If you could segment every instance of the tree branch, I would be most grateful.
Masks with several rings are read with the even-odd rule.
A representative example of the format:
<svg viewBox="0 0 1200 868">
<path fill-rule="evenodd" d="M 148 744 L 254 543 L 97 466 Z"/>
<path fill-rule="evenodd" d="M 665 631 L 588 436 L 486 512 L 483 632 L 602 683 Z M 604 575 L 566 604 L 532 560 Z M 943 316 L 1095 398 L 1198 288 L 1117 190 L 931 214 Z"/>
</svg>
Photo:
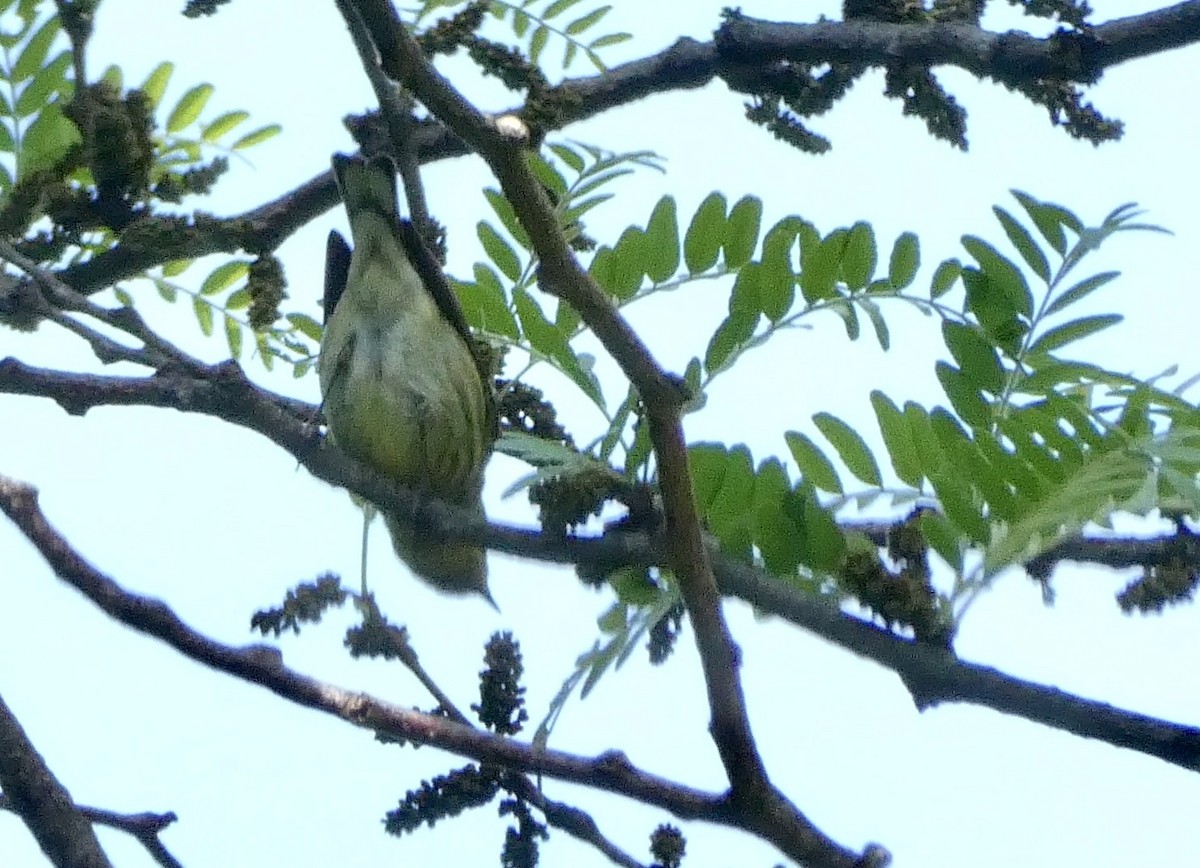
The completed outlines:
<svg viewBox="0 0 1200 868">
<path fill-rule="evenodd" d="M 535 773 L 621 795 L 667 810 L 682 819 L 705 821 L 753 831 L 795 860 L 823 868 L 852 868 L 866 864 L 856 854 L 840 848 L 815 855 L 806 836 L 796 837 L 794 823 L 774 812 L 775 805 L 737 803 L 728 796 L 694 789 L 635 768 L 621 752 L 611 751 L 592 758 L 536 747 L 468 727 L 446 718 L 415 711 L 313 679 L 285 666 L 277 648 L 261 645 L 238 648 L 219 643 L 190 628 L 165 603 L 129 592 L 90 565 L 49 523 L 38 505 L 36 491 L 27 485 L 0 475 L 0 507 L 47 561 L 53 571 L 117 621 L 159 639 L 195 661 L 263 687 L 296 704 L 322 711 L 361 727 L 520 772 Z M 867 855 L 879 854 L 878 846 Z"/>
<path fill-rule="evenodd" d="M 1051 78 L 1088 84 L 1096 81 L 1107 68 L 1129 60 L 1200 42 L 1200 0 L 1187 0 L 1168 8 L 1115 20 L 1079 31 L 1059 33 L 1042 39 L 1020 31 L 997 33 L 969 24 L 933 23 L 901 24 L 862 20 L 842 22 L 825 21 L 809 24 L 767 21 L 733 14 L 718 29 L 713 39 L 720 57 L 727 62 L 740 62 L 760 66 L 782 60 L 808 64 L 847 63 L 887 66 L 913 64 L 924 67 L 954 65 L 982 77 L 1013 84 Z"/>
<path fill-rule="evenodd" d="M 382 480 L 320 439 L 313 406 L 278 396 L 249 383 L 234 362 L 212 368 L 210 380 L 171 371 L 143 378 L 68 373 L 31 367 L 11 358 L 0 360 L 0 392 L 51 398 L 71 414 L 83 414 L 93 406 L 155 406 L 207 414 L 258 432 L 285 450 L 318 479 L 349 490 L 390 510 L 418 513 L 423 526 L 450 539 L 475 542 L 509 554 L 551 562 L 585 564 L 603 567 L 667 565 L 660 541 L 644 534 L 608 533 L 599 538 L 561 537 L 525 529 L 487 524 L 450 506 L 421 499 Z M 991 668 L 964 662 L 949 652 L 908 640 L 838 610 L 826 601 L 804 595 L 763 571 L 713 551 L 711 555 L 721 590 L 900 674 L 920 709 L 944 702 L 968 702 L 1143 753 L 1200 772 L 1200 729 L 1126 711 L 1009 676 Z M 1055 546 L 1067 558 L 1128 567 L 1139 552 L 1145 564 L 1160 556 L 1164 540 L 1134 541 L 1075 538 Z"/>
<path fill-rule="evenodd" d="M 702 87 L 720 76 L 734 91 L 772 71 L 781 58 L 820 64 L 840 59 L 879 64 L 913 63 L 952 64 L 1000 81 L 1043 74 L 1071 72 L 1080 81 L 1092 81 L 1109 66 L 1200 42 L 1200 0 L 1187 0 L 1174 6 L 1097 25 L 1086 34 L 1074 36 L 1069 51 L 1063 39 L 1040 39 L 1019 33 L 998 34 L 963 25 L 937 24 L 892 24 L 858 21 L 808 24 L 767 22 L 743 17 L 720 26 L 713 41 L 703 42 L 684 37 L 656 54 L 615 66 L 599 75 L 567 79 L 548 92 L 561 109 L 562 127 L 657 94 Z M 197 213 L 194 218 L 156 217 L 138 225 L 145 241 L 124 241 L 113 249 L 62 270 L 62 279 L 82 294 L 90 294 L 169 261 L 244 250 L 252 254 L 272 251 L 294 232 L 338 204 L 338 197 L 332 173 L 327 170 L 276 200 L 242 214 L 221 218 Z M 422 163 L 464 155 L 471 149 L 448 127 L 435 121 L 423 121 L 414 129 L 413 148 Z M 519 106 L 495 114 L 520 114 Z"/>
<path fill-rule="evenodd" d="M 51 863 L 59 868 L 111 868 L 111 864 L 101 847 L 91 824 L 75 805 L 67 789 L 59 782 L 32 743 L 9 707 L 0 696 L 0 784 L 8 807 L 20 816 Z"/>
<path fill-rule="evenodd" d="M 507 773 L 500 779 L 500 786 L 540 810 L 551 825 L 594 847 L 621 868 L 646 868 L 604 835 L 593 818 L 581 809 L 547 798 L 536 783 L 527 776 L 519 773 Z M 473 724 L 423 666 L 405 630 L 403 641 L 395 641 L 390 647 L 390 657 L 399 660 L 438 703 L 438 711 L 454 722 L 474 728 Z M 383 617 L 373 597 L 356 601 L 360 609 L 366 608 L 368 619 L 383 622 Z"/>
<path fill-rule="evenodd" d="M 731 784 L 733 798 L 759 802 L 768 798 L 787 804 L 771 786 L 753 737 L 738 673 L 740 658 L 721 611 L 720 596 L 700 533 L 679 412 L 685 396 L 676 379 L 663 371 L 641 340 L 570 251 L 553 210 L 518 146 L 506 137 L 431 66 L 387 0 L 358 0 L 356 5 L 378 49 L 384 71 L 402 84 L 487 162 L 530 239 L 538 259 L 539 284 L 575 308 L 643 398 L 658 465 L 666 516 L 671 566 L 677 574 L 696 637 L 708 692 L 712 734 Z M 797 811 L 791 818 L 811 839 L 811 852 L 804 862 L 813 861 L 839 848 Z"/>
<path fill-rule="evenodd" d="M 76 810 L 91 823 L 107 826 L 127 833 L 139 841 L 162 868 L 182 868 L 182 864 L 163 845 L 158 836 L 165 828 L 179 819 L 173 811 L 162 814 L 147 812 L 135 814 L 124 814 L 98 808 L 77 805 Z M 15 810 L 11 800 L 0 792 L 0 810 Z"/>
</svg>

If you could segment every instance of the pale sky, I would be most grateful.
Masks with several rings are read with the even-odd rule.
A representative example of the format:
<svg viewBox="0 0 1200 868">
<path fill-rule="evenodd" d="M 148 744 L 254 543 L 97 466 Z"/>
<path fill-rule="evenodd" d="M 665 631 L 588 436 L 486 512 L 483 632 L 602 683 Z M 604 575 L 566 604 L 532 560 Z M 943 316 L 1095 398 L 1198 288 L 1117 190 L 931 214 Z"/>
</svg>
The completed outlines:
<svg viewBox="0 0 1200 868">
<path fill-rule="evenodd" d="M 833 152 L 818 158 L 797 153 L 741 120 L 743 99 L 720 85 L 661 96 L 570 128 L 562 136 L 614 150 L 653 149 L 667 159 L 667 175 L 643 171 L 587 219 L 590 234 L 611 242 L 669 192 L 688 216 L 709 191 L 763 196 L 767 221 L 795 212 L 825 231 L 864 218 L 886 242 L 908 229 L 922 239 L 922 282 L 967 232 L 1003 242 L 991 205 L 1013 206 L 1010 187 L 1063 203 L 1094 224 L 1119 204 L 1135 200 L 1176 235 L 1122 235 L 1087 265 L 1089 273 L 1117 267 L 1125 276 L 1088 302 L 1088 312 L 1123 312 L 1126 323 L 1080 346 L 1086 358 L 1148 377 L 1177 362 L 1184 377 L 1200 369 L 1194 342 L 1200 294 L 1187 257 L 1197 240 L 1194 81 L 1200 49 L 1190 48 L 1113 69 L 1090 95 L 1101 110 L 1127 122 L 1126 139 L 1097 149 L 1050 127 L 1041 111 L 999 87 L 951 71 L 943 79 L 970 112 L 968 155 L 935 141 L 880 94 L 882 78 L 871 75 L 814 128 L 833 139 Z M 505 825 L 490 807 L 398 840 L 384 834 L 379 821 L 417 781 L 467 762 L 436 751 L 380 747 L 369 734 L 192 663 L 168 648 L 111 622 L 54 577 L 15 529 L 0 521 L 5 604 L 0 610 L 0 691 L 76 801 L 115 811 L 177 811 L 164 842 L 185 865 L 357 866 L 497 863 Z M 743 675 L 752 721 L 774 781 L 824 830 L 850 848 L 878 840 L 893 852 L 897 868 L 1185 865 L 1200 861 L 1194 814 L 1200 778 L 1154 759 L 963 704 L 917 713 L 897 676 L 732 602 L 725 609 L 745 657 Z M 47 401 L 0 396 L 0 472 L 39 486 L 46 514 L 91 562 L 130 589 L 165 599 L 189 624 L 227 643 L 250 643 L 249 614 L 281 600 L 287 588 L 331 569 L 356 582 L 360 517 L 344 493 L 315 481 L 263 438 L 208 418 L 152 409 L 104 408 L 74 419 Z M 268 201 L 327 168 L 330 153 L 353 147 L 340 119 L 373 101 L 333 3 L 237 0 L 212 19 L 184 20 L 176 3 L 107 0 L 98 16 L 90 63 L 95 74 L 117 61 L 135 84 L 164 58 L 178 65 L 168 102 L 201 80 L 216 85 L 208 116 L 244 107 L 258 123 L 281 122 L 285 134 L 248 154 L 200 207 L 229 215 Z M 1200 722 L 1200 695 L 1184 673 L 1200 648 L 1190 607 L 1147 618 L 1121 616 L 1111 597 L 1125 579 L 1102 569 L 1060 568 L 1056 607 L 1044 608 L 1036 585 L 1014 572 L 975 607 L 957 639 L 962 657 L 1122 707 L 1186 723 Z M 715 384 L 704 412 L 687 419 L 688 438 L 748 443 L 757 458 L 787 454 L 782 435 L 827 410 L 879 443 L 866 393 L 878 387 L 898 401 L 944 402 L 932 369 L 943 349 L 933 320 L 892 308 L 893 349 L 884 355 L 868 333 L 852 344 L 834 317 L 778 338 Z M 526 653 L 529 710 L 536 723 L 578 654 L 590 648 L 609 597 L 581 588 L 570 572 L 493 555 L 491 584 L 502 615 L 477 602 L 439 598 L 409 577 L 377 529 L 371 553 L 373 583 L 390 618 L 408 624 L 424 665 L 463 708 L 475 700 L 483 644 L 494 629 L 513 629 Z M 689 630 L 668 665 L 652 669 L 641 652 L 565 712 L 550 744 L 577 753 L 624 749 L 635 764 L 694 786 L 721 789 L 722 771 L 708 734 L 702 682 Z M 729 287 L 705 281 L 632 309 L 631 317 L 663 364 L 678 370 L 702 351 L 723 313 Z M 282 642 L 286 662 L 303 672 L 412 706 L 433 703 L 400 666 L 349 661 L 340 646 L 345 617 Z M 463 157 L 425 170 L 432 211 L 450 227 L 451 271 L 466 276 L 477 257 L 474 222 L 491 216 L 479 191 L 489 183 L 479 160 Z M 681 34 L 707 38 L 723 3 L 663 0 L 655 4 L 618 2 L 608 21 L 637 37 L 605 55 L 612 64 L 660 49 Z M 671 817 L 653 808 L 547 781 L 547 795 L 589 810 L 607 835 L 646 863 L 649 832 Z M 345 223 L 338 208 L 282 245 L 292 305 L 316 315 L 325 232 Z M 772 865 L 781 860 L 770 846 L 725 829 L 685 822 L 690 867 Z M 80 341 L 45 326 L 33 337 L 0 331 L 0 355 L 66 369 L 99 369 Z M 203 339 L 186 307 L 167 308 L 147 283 L 127 286 L 172 339 L 213 361 L 223 357 L 224 338 Z M 0 813 L 0 865 L 32 868 L 45 862 L 17 817 Z M 523 501 L 497 499 L 520 467 L 496 458 L 488 474 L 489 512 L 495 520 L 531 521 Z M 556 831 L 542 853 L 545 866 L 607 866 L 597 852 Z M 598 417 L 546 377 L 567 423 L 583 442 L 597 430 Z M 101 839 L 117 866 L 154 864 L 131 837 L 101 829 Z M 266 374 L 250 360 L 250 374 L 271 388 L 316 401 L 317 379 Z M 1096 1 L 1096 21 L 1154 8 L 1150 3 Z M 785 20 L 798 4 L 751 0 L 745 14 Z M 493 87 L 470 87 L 489 110 L 514 102 Z M 625 393 L 612 364 L 600 361 L 613 407 Z M 805 16 L 836 15 L 834 4 L 805 4 Z"/>
</svg>

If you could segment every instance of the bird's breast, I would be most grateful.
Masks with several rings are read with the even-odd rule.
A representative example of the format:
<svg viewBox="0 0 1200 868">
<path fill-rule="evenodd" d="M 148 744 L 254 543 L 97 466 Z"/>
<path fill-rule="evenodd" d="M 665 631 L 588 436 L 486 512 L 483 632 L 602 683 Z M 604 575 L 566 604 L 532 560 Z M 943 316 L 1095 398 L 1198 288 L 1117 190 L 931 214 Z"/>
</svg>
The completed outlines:
<svg viewBox="0 0 1200 868">
<path fill-rule="evenodd" d="M 396 481 L 455 501 L 477 497 L 486 453 L 484 393 L 473 358 L 459 335 L 439 314 L 431 299 L 427 298 L 397 310 L 355 310 L 353 305 L 341 306 L 329 324 L 334 333 L 330 349 L 341 347 L 342 359 L 334 363 L 330 377 L 322 376 L 326 415 L 333 438 L 343 449 Z"/>
</svg>

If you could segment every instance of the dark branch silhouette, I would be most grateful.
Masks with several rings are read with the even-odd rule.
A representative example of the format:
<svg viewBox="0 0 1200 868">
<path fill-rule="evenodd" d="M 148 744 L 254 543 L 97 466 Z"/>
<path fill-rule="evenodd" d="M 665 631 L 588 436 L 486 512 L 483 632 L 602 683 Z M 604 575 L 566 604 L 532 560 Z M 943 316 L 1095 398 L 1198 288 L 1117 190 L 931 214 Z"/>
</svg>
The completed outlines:
<svg viewBox="0 0 1200 868">
<path fill-rule="evenodd" d="M 770 74 L 781 58 L 817 64 L 836 61 L 870 64 L 938 64 L 959 66 L 981 76 L 1008 83 L 1051 73 L 1082 83 L 1094 81 L 1107 67 L 1200 42 L 1200 0 L 1189 0 L 1163 9 L 1106 22 L 1068 40 L 1017 33 L 994 33 L 972 26 L 940 23 L 894 24 L 867 21 L 800 23 L 768 22 L 742 17 L 721 24 L 711 42 L 683 38 L 653 55 L 614 66 L 603 74 L 567 79 L 548 92 L 561 108 L 560 128 L 658 94 L 701 87 L 720 77 L 736 92 Z M 271 252 L 295 231 L 335 206 L 338 200 L 332 173 L 325 171 L 274 201 L 235 216 L 154 217 L 139 225 L 144 242 L 128 240 L 109 251 L 63 269 L 63 280 L 78 291 L 90 294 L 170 261 L 241 250 L 251 253 Z M 425 120 L 413 130 L 412 148 L 421 163 L 465 155 L 471 151 L 463 139 L 437 120 Z M 519 114 L 520 106 L 503 109 L 495 114 Z"/>
<path fill-rule="evenodd" d="M 446 505 L 421 501 L 411 493 L 387 484 L 319 438 L 313 406 L 276 395 L 251 384 L 233 363 L 213 367 L 207 380 L 172 372 L 145 377 L 115 377 L 54 371 L 28 366 L 14 359 L 0 359 L 0 392 L 50 398 L 72 414 L 82 414 L 94 406 L 153 406 L 206 414 L 258 432 L 290 453 L 314 476 L 391 509 L 412 511 L 433 533 L 480 543 L 500 552 L 551 562 L 606 566 L 666 564 L 660 546 L 647 535 L 609 532 L 598 538 L 562 537 L 520 528 L 485 524 Z M 920 709 L 947 702 L 969 702 L 1144 753 L 1193 770 L 1200 770 L 1200 729 L 1119 709 L 960 660 L 953 653 L 906 639 L 793 589 L 767 573 L 714 552 L 710 553 L 721 591 L 785 619 L 834 644 L 899 673 Z M 1073 538 L 1055 548 L 1071 559 L 1119 567 L 1155 561 L 1166 542 Z"/>
<path fill-rule="evenodd" d="M 793 817 L 784 816 L 770 802 L 754 805 L 732 800 L 728 794 L 708 793 L 661 778 L 633 766 L 623 754 L 614 750 L 591 758 L 533 746 L 478 730 L 444 717 L 422 713 L 313 679 L 285 666 L 278 648 L 262 645 L 235 647 L 219 643 L 190 628 L 163 602 L 129 592 L 92 566 L 52 527 L 40 509 L 34 488 L 0 475 L 0 507 L 43 556 L 53 571 L 114 619 L 138 631 L 159 639 L 193 660 L 265 688 L 294 703 L 336 716 L 354 725 L 398 739 L 436 746 L 449 752 L 517 771 L 534 773 L 614 793 L 669 811 L 681 819 L 699 820 L 739 828 L 757 834 L 797 861 L 827 868 L 847 868 L 875 864 L 843 848 L 826 848 L 814 854 L 809 837 L 799 831 Z"/>
<path fill-rule="evenodd" d="M 62 868 L 111 868 L 111 864 L 101 848 L 91 823 L 75 805 L 69 793 L 46 764 L 10 708 L 0 696 L 0 786 L 3 790 L 4 807 L 20 816 L 51 863 Z"/>
</svg>

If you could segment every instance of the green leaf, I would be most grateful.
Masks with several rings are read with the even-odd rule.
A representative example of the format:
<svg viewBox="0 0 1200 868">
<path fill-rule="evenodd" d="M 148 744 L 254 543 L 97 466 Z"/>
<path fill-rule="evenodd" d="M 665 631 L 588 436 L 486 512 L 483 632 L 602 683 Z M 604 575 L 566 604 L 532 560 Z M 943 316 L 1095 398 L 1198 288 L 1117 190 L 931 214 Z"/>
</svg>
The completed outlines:
<svg viewBox="0 0 1200 868">
<path fill-rule="evenodd" d="M 962 371 L 945 362 L 938 361 L 935 368 L 937 376 L 947 396 L 958 415 L 971 426 L 975 428 L 983 428 L 990 424 L 992 417 L 991 408 L 981 396 L 977 386 L 963 375 Z"/>
<path fill-rule="evenodd" d="M 820 505 L 809 486 L 805 486 L 792 493 L 784 502 L 784 510 L 794 522 L 804 529 L 799 539 L 803 547 L 802 562 L 819 572 L 830 573 L 839 569 L 844 562 L 847 548 L 846 539 L 831 512 Z"/>
<path fill-rule="evenodd" d="M 520 40 L 528 30 L 531 20 L 529 14 L 520 9 L 516 9 L 513 16 L 512 27 L 514 35 Z"/>
<path fill-rule="evenodd" d="M 563 335 L 572 335 L 580 324 L 582 319 L 576 309 L 570 304 L 564 300 L 560 299 L 555 310 L 555 325 Z"/>
<path fill-rule="evenodd" d="M 214 325 L 214 320 L 213 309 L 210 304 L 199 297 L 193 298 L 193 306 L 196 318 L 202 331 L 205 336 L 212 336 Z"/>
<path fill-rule="evenodd" d="M 491 225 L 484 221 L 478 221 L 477 226 L 477 235 L 489 259 L 494 263 L 501 273 L 511 281 L 516 282 L 520 277 L 522 270 L 520 262 L 516 254 L 508 243 Z"/>
<path fill-rule="evenodd" d="M 556 143 L 547 145 L 547 148 L 576 173 L 582 173 L 586 164 L 583 158 L 578 155 L 574 150 L 563 144 Z"/>
<path fill-rule="evenodd" d="M 532 246 L 527 235 L 516 216 L 511 204 L 497 189 L 488 188 L 482 191 L 487 201 L 505 229 L 514 240 L 525 250 L 530 250 Z"/>
<path fill-rule="evenodd" d="M 177 300 L 178 292 L 174 285 L 165 280 L 159 279 L 152 279 L 156 289 L 161 298 L 168 302 L 173 303 Z"/>
<path fill-rule="evenodd" d="M 842 254 L 841 271 L 842 276 L 851 291 L 863 289 L 873 276 L 877 263 L 877 252 L 874 231 L 870 224 L 859 221 L 852 226 L 847 236 Z"/>
<path fill-rule="evenodd" d="M 12 153 L 16 153 L 16 144 L 10 131 L 8 125 L 4 123 L 0 123 L 0 152 Z"/>
<path fill-rule="evenodd" d="M 966 309 L 973 313 L 986 334 L 997 346 L 1015 360 L 1020 354 L 1023 338 L 1029 326 L 1020 319 L 1006 296 L 986 274 L 974 268 L 967 268 L 961 273 L 966 291 Z"/>
<path fill-rule="evenodd" d="M 755 319 L 761 310 L 761 306 L 759 294 L 759 280 L 761 273 L 761 266 L 757 263 L 749 263 L 739 271 L 732 290 L 729 303 L 729 313 Z"/>
<path fill-rule="evenodd" d="M 230 147 L 234 151 L 247 149 L 264 142 L 276 136 L 281 132 L 282 128 L 279 124 L 271 124 L 260 128 L 244 136 L 233 143 Z"/>
<path fill-rule="evenodd" d="M 871 486 L 882 486 L 883 482 L 879 466 L 863 438 L 849 425 L 832 414 L 821 412 L 812 416 L 813 422 L 838 453 L 839 457 L 848 470 L 858 479 Z"/>
<path fill-rule="evenodd" d="M 248 266 L 246 262 L 240 261 L 230 261 L 219 266 L 211 272 L 201 285 L 200 294 L 206 296 L 216 294 L 229 287 L 248 273 Z"/>
<path fill-rule="evenodd" d="M 549 38 L 550 32 L 545 24 L 536 27 L 530 40 L 529 54 L 530 64 L 536 66 Z"/>
<path fill-rule="evenodd" d="M 785 435 L 785 441 L 804 479 L 812 485 L 825 491 L 839 494 L 843 493 L 843 486 L 833 465 L 809 437 L 800 432 L 788 431 Z"/>
<path fill-rule="evenodd" d="M 1079 301 L 1096 290 L 1106 285 L 1121 274 L 1117 271 L 1106 271 L 1082 280 L 1055 298 L 1048 306 L 1046 310 L 1046 315 L 1052 315 Z"/>
<path fill-rule="evenodd" d="M 590 13 L 575 20 L 570 23 L 564 28 L 564 32 L 569 36 L 573 36 L 583 32 L 590 28 L 601 20 L 612 8 L 611 4 L 599 7 Z"/>
<path fill-rule="evenodd" d="M 568 186 L 565 178 L 550 161 L 546 160 L 542 155 L 535 152 L 526 152 L 526 158 L 527 164 L 535 176 L 551 194 L 551 198 L 560 201 L 567 196 Z"/>
<path fill-rule="evenodd" d="M 656 205 L 651 214 L 641 243 L 646 275 L 656 284 L 664 282 L 674 275 L 679 266 L 680 258 L 680 242 L 675 200 L 669 196 L 664 196 Z"/>
<path fill-rule="evenodd" d="M 739 445 L 732 448 L 728 453 L 720 486 L 712 500 L 705 516 L 713 532 L 719 539 L 723 548 L 732 556 L 748 559 L 752 542 L 750 522 L 752 518 L 751 510 L 746 507 L 752 504 L 756 480 L 749 451 L 745 446 Z"/>
<path fill-rule="evenodd" d="M 594 374 L 582 367 L 577 356 L 568 344 L 566 338 L 548 319 L 526 290 L 518 287 L 513 292 L 513 302 L 523 333 L 535 351 L 556 362 L 559 369 L 600 407 L 604 408 L 604 398 Z"/>
<path fill-rule="evenodd" d="M 720 192 L 713 192 L 706 197 L 697 210 L 685 234 L 684 247 L 684 260 L 690 274 L 697 274 L 706 271 L 715 265 L 727 236 L 726 199 Z"/>
<path fill-rule="evenodd" d="M 520 331 L 516 319 L 508 305 L 505 291 L 494 271 L 484 264 L 478 263 L 473 268 L 474 283 L 454 283 L 469 324 L 482 332 L 504 336 L 513 340 L 520 340 Z"/>
<path fill-rule="evenodd" d="M 802 527 L 792 520 L 789 513 L 803 519 L 802 509 L 785 510 L 784 503 L 791 493 L 791 487 L 785 470 L 777 459 L 772 458 L 763 462 L 755 475 L 753 497 L 749 504 L 753 522 L 753 539 L 762 555 L 764 565 L 772 572 L 778 575 L 792 574 L 800 564 L 802 555 Z"/>
<path fill-rule="evenodd" d="M 710 378 L 726 367 L 730 360 L 752 335 L 758 320 L 758 314 L 749 314 L 741 312 L 732 312 L 718 328 L 710 340 L 705 355 L 704 366 Z"/>
<path fill-rule="evenodd" d="M 290 324 L 294 328 L 302 334 L 315 342 L 319 342 L 322 338 L 323 334 L 323 327 L 312 317 L 302 313 L 294 312 L 286 315 L 286 319 Z"/>
<path fill-rule="evenodd" d="M 922 512 L 918 518 L 918 524 L 923 537 L 936 554 L 952 568 L 957 575 L 962 575 L 964 568 L 964 547 L 956 530 L 944 515 L 927 510 Z"/>
<path fill-rule="evenodd" d="M 991 539 L 991 527 L 972 497 L 967 481 L 951 470 L 936 473 L 930 481 L 939 502 L 948 520 L 974 543 L 980 545 L 986 545 Z"/>
<path fill-rule="evenodd" d="M 891 399 L 877 389 L 871 392 L 870 399 L 894 470 L 901 481 L 914 488 L 919 487 L 924 474 L 904 416 Z"/>
<path fill-rule="evenodd" d="M 989 577 L 1008 565 L 1025 560 L 1050 547 L 1059 539 L 1082 528 L 1088 521 L 1101 520 L 1127 500 L 1135 496 L 1146 482 L 1152 466 L 1144 456 L 1133 454 L 1123 449 L 1113 449 L 1088 460 L 1047 498 L 1010 524 L 1004 536 L 992 543 L 984 553 L 984 569 Z"/>
<path fill-rule="evenodd" d="M 203 110 L 214 90 L 213 85 L 206 83 L 195 86 L 186 92 L 169 115 L 166 125 L 167 132 L 176 133 L 193 123 Z"/>
<path fill-rule="evenodd" d="M 115 91 L 120 92 L 124 90 L 124 78 L 122 68 L 111 63 L 105 70 L 101 78 L 102 81 L 112 87 Z"/>
<path fill-rule="evenodd" d="M 984 240 L 973 236 L 964 236 L 961 242 L 966 250 L 976 259 L 980 269 L 988 279 L 989 284 L 1004 295 L 1014 311 L 1028 318 L 1032 316 L 1033 308 L 1033 298 L 1032 293 L 1023 275 L 1015 265 Z"/>
<path fill-rule="evenodd" d="M 866 311 L 871 322 L 880 346 L 885 352 L 890 349 L 890 332 L 881 310 L 876 302 L 866 297 L 857 297 L 856 304 Z"/>
<path fill-rule="evenodd" d="M 1047 258 L 1026 228 L 1022 225 L 1006 210 L 994 205 L 993 211 L 1003 228 L 1010 241 L 1025 261 L 1043 282 L 1050 283 L 1051 277 L 1050 267 Z"/>
<path fill-rule="evenodd" d="M 939 264 L 935 271 L 931 281 L 930 298 L 935 300 L 949 292 L 962 273 L 962 263 L 956 259 L 948 259 Z"/>
<path fill-rule="evenodd" d="M 174 69 L 174 65 L 169 62 L 162 62 L 153 70 L 142 85 L 140 89 L 147 97 L 152 108 L 156 108 L 160 104 Z"/>
<path fill-rule="evenodd" d="M 253 300 L 247 287 L 242 287 L 229 295 L 226 299 L 224 305 L 227 310 L 239 310 L 248 308 Z M 320 333 L 320 328 L 318 325 L 318 341 Z"/>
<path fill-rule="evenodd" d="M 1060 206 L 1042 202 L 1018 190 L 1010 191 L 1026 211 L 1045 240 L 1061 255 L 1065 254 L 1067 247 L 1066 238 L 1062 228 L 1064 224 L 1070 227 L 1077 233 L 1084 227 L 1075 215 Z"/>
<path fill-rule="evenodd" d="M 1103 314 L 1079 318 L 1049 330 L 1036 340 L 1029 349 L 1028 355 L 1047 354 L 1065 345 L 1099 332 L 1122 321 L 1124 316 L 1116 314 Z"/>
<path fill-rule="evenodd" d="M 738 269 L 750 261 L 758 241 L 763 205 L 761 199 L 753 196 L 744 196 L 736 202 L 729 212 L 723 247 L 725 263 L 729 269 Z"/>
<path fill-rule="evenodd" d="M 999 395 L 1003 390 L 1006 378 L 997 350 L 977 327 L 946 320 L 941 324 L 945 343 L 967 379 L 978 388 Z"/>
<path fill-rule="evenodd" d="M 577 4 L 581 0 L 554 0 L 542 13 L 540 17 L 544 20 L 549 20 L 557 16 L 571 7 Z"/>
<path fill-rule="evenodd" d="M 696 505 L 702 516 L 707 517 L 713 502 L 723 482 L 728 456 L 727 450 L 721 444 L 709 443 L 699 443 L 688 446 L 689 465 L 691 472 Z M 626 403 L 632 403 L 628 397 Z"/>
<path fill-rule="evenodd" d="M 64 116 L 58 103 L 51 103 L 38 114 L 27 130 L 22 141 L 18 162 L 21 179 L 40 170 L 49 168 L 59 161 L 70 148 L 81 141 L 78 127 Z"/>
<path fill-rule="evenodd" d="M 763 312 L 774 322 L 778 322 L 791 308 L 794 302 L 796 281 L 793 269 L 792 252 L 801 221 L 796 218 L 785 218 L 770 229 L 763 240 L 762 259 L 759 265 L 758 286 L 759 305 Z"/>
<path fill-rule="evenodd" d="M 588 44 L 588 48 L 595 50 L 625 42 L 632 39 L 632 34 L 625 32 L 618 32 L 605 35 L 599 37 Z"/>
<path fill-rule="evenodd" d="M 28 41 L 18 57 L 9 77 L 14 84 L 18 84 L 30 78 L 43 68 L 46 58 L 53 43 L 60 33 L 61 23 L 57 14 L 48 18 Z"/>
<path fill-rule="evenodd" d="M 226 315 L 223 318 L 226 337 L 232 359 L 239 359 L 241 355 L 242 345 L 242 329 L 240 324 L 232 317 Z"/>
<path fill-rule="evenodd" d="M 169 278 L 176 277 L 184 272 L 193 264 L 194 260 L 190 259 L 170 260 L 162 265 L 162 276 Z"/>
<path fill-rule="evenodd" d="M 930 478 L 946 464 L 947 460 L 932 429 L 928 412 L 920 405 L 911 401 L 907 401 L 902 411 L 907 425 L 911 441 L 916 452 L 920 464 L 926 476 Z"/>
<path fill-rule="evenodd" d="M 645 272 L 645 262 L 647 255 L 645 244 L 645 233 L 636 227 L 628 227 L 622 233 L 615 247 L 604 256 L 606 248 L 601 248 L 593 260 L 592 267 L 597 280 L 618 299 L 625 300 L 631 298 L 641 286 Z"/>
<path fill-rule="evenodd" d="M 836 230 L 819 243 L 807 248 L 802 244 L 802 256 L 800 280 L 800 288 L 804 298 L 810 305 L 832 297 L 836 294 L 836 284 L 841 268 L 841 261 L 848 235 L 845 229 Z"/>
<path fill-rule="evenodd" d="M 24 89 L 17 101 L 14 110 L 17 117 L 26 117 L 42 110 L 54 94 L 71 90 L 72 84 L 66 79 L 66 74 L 71 65 L 71 56 L 69 51 L 64 51 L 38 72 Z"/>
<path fill-rule="evenodd" d="M 904 232 L 897 239 L 893 246 L 889 262 L 889 281 L 894 289 L 899 290 L 906 288 L 913 282 L 920 265 L 919 240 L 913 232 Z"/>
<path fill-rule="evenodd" d="M 208 143 L 215 143 L 225 135 L 250 117 L 248 112 L 239 110 L 228 112 L 220 116 L 204 127 L 201 134 L 202 140 Z"/>
<path fill-rule="evenodd" d="M 857 340 L 860 334 L 860 326 L 856 306 L 842 298 L 838 298 L 829 303 L 828 309 L 841 318 L 846 329 L 848 338 L 852 341 Z"/>
</svg>

